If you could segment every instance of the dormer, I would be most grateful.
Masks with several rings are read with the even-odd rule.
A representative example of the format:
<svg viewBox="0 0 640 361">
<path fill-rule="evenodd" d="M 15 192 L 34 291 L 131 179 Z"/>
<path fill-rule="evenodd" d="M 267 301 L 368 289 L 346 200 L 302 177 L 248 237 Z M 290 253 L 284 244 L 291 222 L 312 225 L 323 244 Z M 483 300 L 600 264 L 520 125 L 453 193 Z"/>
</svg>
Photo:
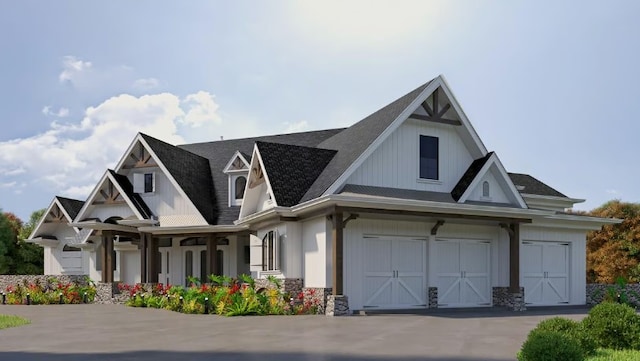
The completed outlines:
<svg viewBox="0 0 640 361">
<path fill-rule="evenodd" d="M 240 151 L 236 151 L 224 169 L 223 172 L 228 175 L 228 202 L 229 206 L 241 206 L 247 183 L 249 168 L 248 156 L 244 155 Z"/>
</svg>

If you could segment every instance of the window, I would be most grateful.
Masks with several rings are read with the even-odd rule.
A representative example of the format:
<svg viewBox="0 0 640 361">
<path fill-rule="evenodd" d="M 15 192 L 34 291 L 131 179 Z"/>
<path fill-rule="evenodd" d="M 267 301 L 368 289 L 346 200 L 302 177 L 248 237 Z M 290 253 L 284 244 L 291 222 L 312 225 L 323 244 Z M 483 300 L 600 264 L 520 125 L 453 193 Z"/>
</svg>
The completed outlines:
<svg viewBox="0 0 640 361">
<path fill-rule="evenodd" d="M 278 259 L 277 255 L 278 255 L 277 233 L 274 231 L 270 231 L 263 237 L 262 244 L 262 271 L 274 271 L 279 269 Z"/>
<path fill-rule="evenodd" d="M 439 179 L 438 165 L 439 153 L 439 139 L 436 137 L 420 135 L 420 166 L 419 175 L 421 179 L 431 179 L 435 180 Z"/>
<path fill-rule="evenodd" d="M 134 193 L 153 193 L 155 190 L 155 180 L 154 173 L 133 173 L 133 179 Z"/>
<path fill-rule="evenodd" d="M 246 178 L 243 176 L 238 176 L 235 181 L 235 198 L 236 200 L 240 200 L 243 198 L 246 185 Z"/>
<path fill-rule="evenodd" d="M 490 197 L 490 186 L 488 181 L 484 181 L 483 183 L 482 194 L 483 197 L 488 198 Z"/>
</svg>

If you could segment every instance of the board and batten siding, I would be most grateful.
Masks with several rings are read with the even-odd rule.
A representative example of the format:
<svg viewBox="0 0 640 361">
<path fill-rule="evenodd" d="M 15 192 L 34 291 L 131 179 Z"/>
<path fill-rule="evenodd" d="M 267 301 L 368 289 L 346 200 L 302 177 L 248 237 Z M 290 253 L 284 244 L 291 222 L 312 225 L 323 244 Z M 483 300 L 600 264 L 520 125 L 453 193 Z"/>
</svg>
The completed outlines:
<svg viewBox="0 0 640 361">
<path fill-rule="evenodd" d="M 450 192 L 473 161 L 472 157 L 453 126 L 409 119 L 391 134 L 363 163 L 348 179 L 346 183 L 351 184 L 442 192 Z M 433 136 L 439 138 L 439 179 L 435 181 L 419 179 L 419 135 Z"/>
<path fill-rule="evenodd" d="M 480 180 L 476 186 L 472 191 L 468 199 L 472 201 L 490 202 L 499 203 L 511 203 L 500 183 L 492 172 L 496 171 L 494 169 L 490 169 Z M 484 182 L 488 182 L 489 186 L 489 198 L 483 196 L 483 186 Z"/>
<path fill-rule="evenodd" d="M 302 222 L 302 229 L 303 276 L 305 287 L 315 287 L 319 288 L 330 287 L 331 283 L 331 276 L 330 267 L 332 263 L 331 246 L 331 239 L 328 231 L 330 231 L 330 225 L 325 217 L 319 217 Z"/>
<path fill-rule="evenodd" d="M 180 226 L 203 225 L 207 224 L 190 200 L 182 196 L 179 191 L 159 167 L 147 168 L 142 171 L 133 169 L 127 176 L 133 185 L 133 173 L 154 173 L 155 188 L 153 193 L 140 193 L 140 195 L 153 214 L 158 216 L 161 226 Z"/>
<path fill-rule="evenodd" d="M 586 231 L 561 229 L 537 226 L 534 224 L 530 225 L 522 225 L 520 231 L 521 241 L 537 241 L 562 242 L 569 243 L 570 250 L 569 269 L 569 285 L 570 289 L 569 296 L 569 304 L 576 305 L 582 305 L 586 303 Z"/>
</svg>

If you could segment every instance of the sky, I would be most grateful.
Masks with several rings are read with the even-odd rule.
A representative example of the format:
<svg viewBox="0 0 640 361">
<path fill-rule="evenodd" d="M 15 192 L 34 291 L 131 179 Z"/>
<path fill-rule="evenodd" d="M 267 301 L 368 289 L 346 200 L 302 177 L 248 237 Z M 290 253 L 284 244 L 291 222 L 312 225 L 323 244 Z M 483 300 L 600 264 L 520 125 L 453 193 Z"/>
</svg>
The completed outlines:
<svg viewBox="0 0 640 361">
<path fill-rule="evenodd" d="M 570 197 L 588 200 L 575 208 L 588 211 L 611 199 L 640 202 L 638 157 L 640 126 L 640 1 L 382 1 L 378 0 L 268 1 L 52 1 L 4 0 L 0 2 L 0 208 L 27 220 L 32 211 L 47 207 L 55 195 L 84 200 L 108 167 L 114 167 L 138 131 L 176 144 L 349 126 L 433 77 L 443 74 L 487 148 L 496 152 L 509 172 L 529 173 Z"/>
</svg>

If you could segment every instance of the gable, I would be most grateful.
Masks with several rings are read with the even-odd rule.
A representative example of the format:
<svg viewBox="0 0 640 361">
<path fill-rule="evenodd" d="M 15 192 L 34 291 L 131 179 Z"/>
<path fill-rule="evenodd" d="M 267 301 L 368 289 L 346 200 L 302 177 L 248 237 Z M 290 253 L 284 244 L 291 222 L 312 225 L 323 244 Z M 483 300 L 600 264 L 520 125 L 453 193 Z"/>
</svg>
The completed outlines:
<svg viewBox="0 0 640 361">
<path fill-rule="evenodd" d="M 81 221 L 85 219 L 98 219 L 102 221 L 112 217 L 127 218 L 132 216 L 140 220 L 146 219 L 131 199 L 116 177 L 116 173 L 112 170 L 107 170 L 94 189 L 81 209 L 76 217 L 75 221 Z"/>
<path fill-rule="evenodd" d="M 336 157 L 332 160 L 305 195 L 302 201 L 308 200 L 319 196 L 338 192 L 363 163 L 384 143 L 386 139 L 410 118 L 428 123 L 430 127 L 438 125 L 455 128 L 457 135 L 471 155 L 469 162 L 473 159 L 484 156 L 487 152 L 475 131 L 450 90 L 443 76 L 439 76 L 397 100 L 356 124 L 319 145 L 322 148 L 339 150 Z"/>
<path fill-rule="evenodd" d="M 508 204 L 513 203 L 513 197 L 509 197 L 505 189 L 504 182 L 500 181 L 496 174 L 497 170 L 492 166 L 479 180 L 475 186 L 471 190 L 467 199 L 467 202 L 471 201 L 495 203 Z"/>
<path fill-rule="evenodd" d="M 54 237 L 59 240 L 65 237 L 73 236 L 78 230 L 70 226 L 70 224 L 73 220 L 70 214 L 70 211 L 73 215 L 77 210 L 78 204 L 82 204 L 84 202 L 61 197 L 55 197 L 45 212 L 32 232 L 29 236 L 29 239 L 40 237 Z M 68 212 L 66 206 L 70 208 Z"/>
<path fill-rule="evenodd" d="M 241 172 L 247 172 L 249 168 L 249 163 L 245 157 L 240 151 L 236 151 L 232 158 L 228 162 L 223 171 L 224 173 Z"/>
<path fill-rule="evenodd" d="M 273 196 L 273 192 L 271 188 L 267 173 L 265 172 L 263 163 L 257 145 L 255 145 L 251 162 L 249 175 L 248 177 L 242 204 L 240 210 L 239 217 L 240 219 L 252 214 L 278 206 Z"/>
</svg>

